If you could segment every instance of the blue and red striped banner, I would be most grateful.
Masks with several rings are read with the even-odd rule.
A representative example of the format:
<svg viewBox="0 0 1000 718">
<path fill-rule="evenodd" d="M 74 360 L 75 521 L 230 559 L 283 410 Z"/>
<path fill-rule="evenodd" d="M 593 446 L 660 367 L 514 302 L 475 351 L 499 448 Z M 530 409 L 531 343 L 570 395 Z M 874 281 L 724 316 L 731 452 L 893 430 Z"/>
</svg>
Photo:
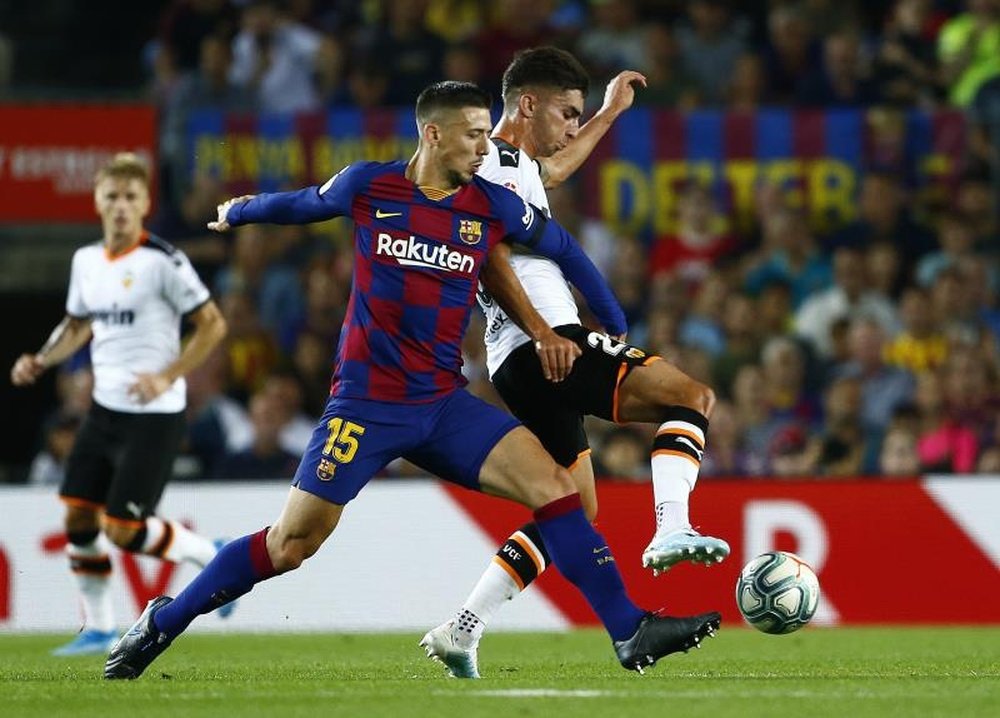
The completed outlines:
<svg viewBox="0 0 1000 718">
<path fill-rule="evenodd" d="M 940 203 L 959 172 L 965 147 L 965 122 L 962 114 L 953 111 L 899 113 L 883 110 L 803 110 L 767 109 L 752 113 L 705 111 L 682 113 L 636 109 L 622 115 L 580 172 L 580 205 L 620 229 L 646 234 L 667 232 L 674 222 L 677 188 L 691 179 L 710 185 L 720 205 L 738 225 L 750 221 L 754 191 L 763 182 L 777 183 L 788 193 L 789 201 L 804 208 L 819 228 L 829 228 L 853 219 L 859 176 L 871 168 L 892 170 L 923 201 Z M 203 112 L 191 117 L 188 135 L 192 170 L 220 176 L 232 192 L 267 191 L 325 181 L 348 163 L 362 159 L 386 161 L 408 157 L 416 147 L 416 128 L 410 110 L 336 110 L 324 115 L 274 116 L 242 116 Z"/>
</svg>

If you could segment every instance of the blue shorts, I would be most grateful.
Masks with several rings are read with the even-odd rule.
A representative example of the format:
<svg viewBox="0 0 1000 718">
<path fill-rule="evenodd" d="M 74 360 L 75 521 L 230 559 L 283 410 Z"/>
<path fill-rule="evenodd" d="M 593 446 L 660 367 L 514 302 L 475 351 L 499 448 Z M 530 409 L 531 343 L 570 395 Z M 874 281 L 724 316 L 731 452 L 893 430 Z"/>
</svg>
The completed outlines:
<svg viewBox="0 0 1000 718">
<path fill-rule="evenodd" d="M 521 424 L 513 416 L 459 388 L 437 401 L 418 404 L 400 404 L 358 399 L 331 397 L 297 469 L 292 485 L 338 505 L 344 505 L 354 498 L 373 476 L 395 459 L 403 458 L 448 481 L 478 491 L 481 466 L 489 453 L 502 437 Z"/>
</svg>

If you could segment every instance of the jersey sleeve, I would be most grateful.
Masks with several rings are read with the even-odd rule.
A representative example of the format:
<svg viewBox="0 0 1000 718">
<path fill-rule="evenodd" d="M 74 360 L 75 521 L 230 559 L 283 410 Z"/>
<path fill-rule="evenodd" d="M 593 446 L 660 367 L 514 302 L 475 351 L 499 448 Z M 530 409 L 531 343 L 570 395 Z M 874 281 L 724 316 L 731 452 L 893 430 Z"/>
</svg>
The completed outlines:
<svg viewBox="0 0 1000 718">
<path fill-rule="evenodd" d="M 623 334 L 628 330 L 624 312 L 607 282 L 574 238 L 556 221 L 547 219 L 542 211 L 505 188 L 493 186 L 487 190 L 494 210 L 503 225 L 506 239 L 525 246 L 537 254 L 553 260 L 567 278 L 583 295 L 590 309 L 609 333 L 616 335 Z"/>
<path fill-rule="evenodd" d="M 302 224 L 327 220 L 335 217 L 349 216 L 354 197 L 366 184 L 372 168 L 378 163 L 359 162 L 347 166 L 322 185 L 308 187 L 296 191 L 260 194 L 245 202 L 235 205 L 228 210 L 227 221 L 232 226 L 256 223 L 285 224 Z"/>
<path fill-rule="evenodd" d="M 90 313 L 85 303 L 82 291 L 80 272 L 81 272 L 81 251 L 78 250 L 73 256 L 71 264 L 70 280 L 66 303 L 66 312 L 69 316 L 82 319 L 88 317 Z"/>
<path fill-rule="evenodd" d="M 165 298 L 175 309 L 181 315 L 188 314 L 206 303 L 210 298 L 210 292 L 201 280 L 188 258 L 181 251 L 174 251 L 171 255 L 164 255 L 163 282 L 163 293 Z"/>
</svg>

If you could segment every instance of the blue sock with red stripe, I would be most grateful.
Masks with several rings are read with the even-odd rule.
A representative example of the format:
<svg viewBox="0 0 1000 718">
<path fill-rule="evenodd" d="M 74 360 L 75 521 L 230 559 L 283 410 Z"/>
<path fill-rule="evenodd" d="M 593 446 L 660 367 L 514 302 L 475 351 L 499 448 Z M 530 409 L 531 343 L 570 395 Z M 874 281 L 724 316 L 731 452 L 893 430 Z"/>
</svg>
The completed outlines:
<svg viewBox="0 0 1000 718">
<path fill-rule="evenodd" d="M 614 641 L 625 640 L 633 635 L 644 612 L 630 600 L 610 549 L 606 541 L 593 527 L 584 514 L 579 493 L 561 498 L 537 509 L 534 513 L 535 521 L 553 562 L 562 574 L 582 592 Z"/>
<path fill-rule="evenodd" d="M 184 631 L 198 615 L 205 614 L 247 593 L 258 583 L 277 575 L 266 549 L 267 527 L 259 532 L 239 538 L 225 545 L 189 585 L 168 604 L 159 609 L 154 616 L 153 621 L 158 630 L 166 634 L 171 640 Z"/>
</svg>

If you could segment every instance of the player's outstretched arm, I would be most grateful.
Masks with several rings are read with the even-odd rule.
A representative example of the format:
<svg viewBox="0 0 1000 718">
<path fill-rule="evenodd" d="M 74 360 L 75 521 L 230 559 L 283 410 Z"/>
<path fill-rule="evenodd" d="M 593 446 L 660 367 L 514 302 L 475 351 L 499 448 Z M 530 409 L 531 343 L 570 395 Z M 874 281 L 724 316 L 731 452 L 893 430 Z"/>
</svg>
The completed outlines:
<svg viewBox="0 0 1000 718">
<path fill-rule="evenodd" d="M 542 220 L 540 212 L 534 210 L 539 222 L 545 222 L 544 228 L 534 234 L 533 240 L 526 243 L 535 253 L 548 257 L 556 262 L 565 276 L 583 295 L 589 307 L 607 332 L 612 335 L 622 335 L 628 330 L 624 313 L 610 286 L 574 238 L 555 220 Z M 515 241 L 519 241 L 515 235 Z"/>
<path fill-rule="evenodd" d="M 634 100 L 636 86 L 646 87 L 647 82 L 646 77 L 638 72 L 627 69 L 614 77 L 607 86 L 602 106 L 589 121 L 584 124 L 573 139 L 567 146 L 550 157 L 539 159 L 542 182 L 547 189 L 559 186 L 575 172 L 589 156 L 620 114 L 630 108 Z"/>
<path fill-rule="evenodd" d="M 509 317 L 533 340 L 545 378 L 556 383 L 562 381 L 569 375 L 576 358 L 582 353 L 576 343 L 557 334 L 533 306 L 521 283 L 510 266 L 510 247 L 505 243 L 500 243 L 490 250 L 487 262 L 480 274 L 480 280 L 487 291 Z"/>
<path fill-rule="evenodd" d="M 90 320 L 85 318 L 66 316 L 52 332 L 43 347 L 35 354 L 22 354 L 16 361 L 10 372 L 11 381 L 16 386 L 24 386 L 32 384 L 43 374 L 45 370 L 64 361 L 87 343 L 92 336 Z"/>
<path fill-rule="evenodd" d="M 135 382 L 129 387 L 129 394 L 142 403 L 146 403 L 156 398 L 169 389 L 178 378 L 185 376 L 202 364 L 225 336 L 227 327 L 224 317 L 215 302 L 210 299 L 189 315 L 194 327 L 193 331 L 187 337 L 183 349 L 177 359 L 159 373 L 137 374 Z"/>
</svg>

